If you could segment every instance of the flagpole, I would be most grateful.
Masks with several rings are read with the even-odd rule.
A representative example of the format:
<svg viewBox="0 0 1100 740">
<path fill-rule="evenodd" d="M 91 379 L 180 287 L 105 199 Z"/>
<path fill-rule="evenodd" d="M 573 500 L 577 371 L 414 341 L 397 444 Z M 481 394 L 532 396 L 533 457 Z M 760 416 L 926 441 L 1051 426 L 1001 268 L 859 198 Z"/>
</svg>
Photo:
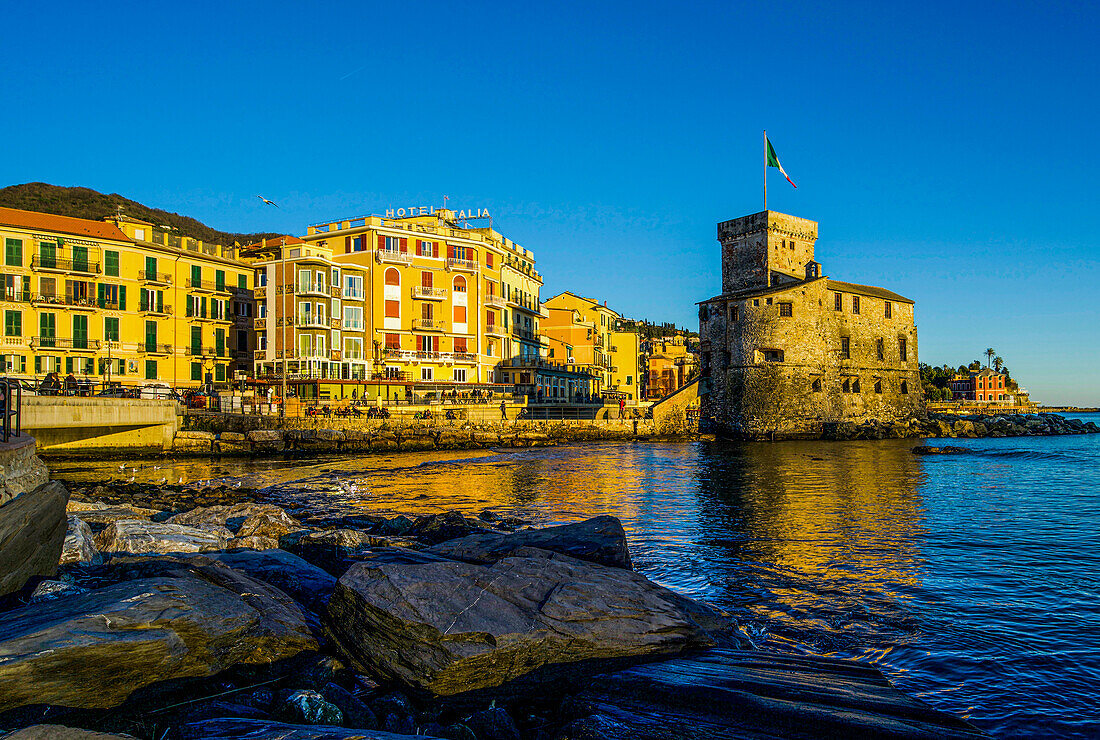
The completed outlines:
<svg viewBox="0 0 1100 740">
<path fill-rule="evenodd" d="M 767 212 L 767 184 L 766 180 L 767 172 L 767 143 L 766 130 L 763 131 L 764 162 L 764 166 L 763 170 L 764 174 L 763 181 L 763 197 L 764 211 Z"/>
</svg>

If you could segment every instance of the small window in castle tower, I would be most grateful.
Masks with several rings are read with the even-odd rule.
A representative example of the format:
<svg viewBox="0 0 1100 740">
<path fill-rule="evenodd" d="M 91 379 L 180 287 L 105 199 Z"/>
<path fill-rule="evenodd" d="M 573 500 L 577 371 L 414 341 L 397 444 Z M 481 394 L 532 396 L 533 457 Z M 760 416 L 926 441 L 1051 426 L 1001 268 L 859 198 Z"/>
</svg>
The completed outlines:
<svg viewBox="0 0 1100 740">
<path fill-rule="evenodd" d="M 821 379 L 814 379 L 811 385 L 811 390 L 814 392 L 821 392 L 822 388 L 822 384 Z"/>
<path fill-rule="evenodd" d="M 735 322 L 739 320 L 739 308 L 735 305 L 730 305 L 730 321 Z"/>
<path fill-rule="evenodd" d="M 861 393 L 861 388 L 859 379 L 858 378 L 853 381 L 852 386 L 852 393 Z"/>
<path fill-rule="evenodd" d="M 850 348 L 850 337 L 841 337 L 841 355 L 842 359 L 851 359 Z"/>
<path fill-rule="evenodd" d="M 783 362 L 784 356 L 783 350 L 767 349 L 763 351 L 763 357 L 765 362 Z"/>
<path fill-rule="evenodd" d="M 882 362 L 885 358 L 884 347 L 884 340 L 880 338 L 876 340 L 876 345 L 877 359 Z"/>
<path fill-rule="evenodd" d="M 906 381 L 902 381 L 900 388 L 901 395 L 902 394 L 908 394 L 908 388 L 907 383 Z"/>
<path fill-rule="evenodd" d="M 880 394 L 883 392 L 882 389 L 882 382 L 880 381 L 876 381 L 874 387 L 874 391 L 876 394 Z"/>
<path fill-rule="evenodd" d="M 890 319 L 892 316 L 892 305 L 890 301 L 886 301 L 884 305 L 885 305 L 885 318 Z"/>
<path fill-rule="evenodd" d="M 837 311 L 843 311 L 843 299 L 841 293 L 835 293 L 834 296 L 834 309 Z"/>
<path fill-rule="evenodd" d="M 793 317 L 793 303 L 779 303 L 779 313 L 781 317 Z"/>
<path fill-rule="evenodd" d="M 845 379 L 842 384 L 842 393 L 851 393 L 851 385 L 849 380 Z"/>
<path fill-rule="evenodd" d="M 852 311 L 855 315 L 860 313 L 860 296 L 852 296 Z"/>
<path fill-rule="evenodd" d="M 907 340 L 903 337 L 898 339 L 899 347 L 899 357 L 902 362 L 907 361 Z"/>
<path fill-rule="evenodd" d="M 753 305 L 755 306 L 759 306 L 759 299 L 754 299 L 753 301 Z"/>
</svg>

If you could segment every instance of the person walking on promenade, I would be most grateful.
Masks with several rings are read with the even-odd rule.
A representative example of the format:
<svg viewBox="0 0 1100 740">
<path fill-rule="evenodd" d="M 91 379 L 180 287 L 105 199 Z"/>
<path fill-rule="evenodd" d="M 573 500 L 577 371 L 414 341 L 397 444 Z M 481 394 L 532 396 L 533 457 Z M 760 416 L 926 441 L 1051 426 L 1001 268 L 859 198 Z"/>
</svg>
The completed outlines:
<svg viewBox="0 0 1100 740">
<path fill-rule="evenodd" d="M 622 419 L 624 415 L 625 405 L 625 399 L 619 398 L 619 418 Z"/>
<path fill-rule="evenodd" d="M 502 417 L 502 421 L 506 421 L 508 419 L 507 414 L 507 408 L 506 401 L 502 399 L 500 406 Z"/>
</svg>

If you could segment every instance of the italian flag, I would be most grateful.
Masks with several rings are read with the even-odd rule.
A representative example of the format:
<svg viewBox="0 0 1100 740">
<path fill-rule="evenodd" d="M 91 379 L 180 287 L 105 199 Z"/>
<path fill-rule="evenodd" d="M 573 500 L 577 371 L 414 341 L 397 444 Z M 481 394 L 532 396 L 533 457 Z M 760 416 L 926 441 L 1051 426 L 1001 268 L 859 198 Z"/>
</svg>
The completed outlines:
<svg viewBox="0 0 1100 740">
<path fill-rule="evenodd" d="M 787 174 L 779 161 L 775 151 L 770 141 L 765 134 L 767 161 L 767 166 L 777 168 L 794 188 L 798 188 Z"/>
</svg>

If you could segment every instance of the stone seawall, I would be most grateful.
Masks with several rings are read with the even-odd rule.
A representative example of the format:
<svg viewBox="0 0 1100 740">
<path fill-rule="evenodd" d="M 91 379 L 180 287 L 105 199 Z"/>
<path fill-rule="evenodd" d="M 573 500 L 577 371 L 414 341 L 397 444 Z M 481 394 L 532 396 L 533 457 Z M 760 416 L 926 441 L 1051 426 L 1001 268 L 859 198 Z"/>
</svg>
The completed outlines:
<svg viewBox="0 0 1100 740">
<path fill-rule="evenodd" d="M 419 451 L 437 449 L 468 449 L 506 447 L 532 447 L 589 442 L 645 440 L 652 441 L 695 439 L 700 435 L 688 420 L 673 424 L 645 419 L 570 420 L 532 420 L 497 422 L 340 419 L 258 417 L 216 414 L 185 416 L 183 430 L 176 434 L 172 454 L 266 454 L 290 451 Z"/>
</svg>

